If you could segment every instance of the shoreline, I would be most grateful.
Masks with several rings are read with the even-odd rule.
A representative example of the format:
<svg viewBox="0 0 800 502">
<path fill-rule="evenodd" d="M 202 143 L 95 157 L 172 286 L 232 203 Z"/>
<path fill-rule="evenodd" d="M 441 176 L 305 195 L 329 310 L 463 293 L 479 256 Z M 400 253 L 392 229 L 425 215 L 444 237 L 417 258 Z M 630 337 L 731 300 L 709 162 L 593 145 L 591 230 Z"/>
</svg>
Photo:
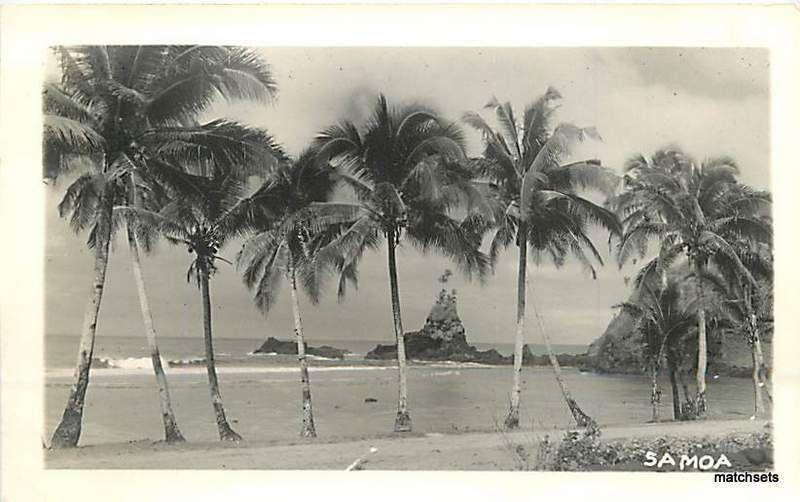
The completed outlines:
<svg viewBox="0 0 800 502">
<path fill-rule="evenodd" d="M 414 431 L 428 433 L 490 431 L 503 420 L 507 409 L 511 373 L 508 367 L 477 367 L 437 363 L 433 365 L 410 365 L 408 379 Z M 390 429 L 396 414 L 397 394 L 397 370 L 395 366 L 361 366 L 356 369 L 318 365 L 310 368 L 315 421 L 320 438 L 334 437 L 355 439 L 384 436 Z M 219 366 L 219 381 L 227 415 L 233 428 L 248 441 L 270 441 L 276 444 L 295 440 L 299 428 L 300 381 L 297 366 L 281 363 L 286 369 L 267 366 L 254 368 Z M 128 370 L 101 369 L 93 372 L 87 392 L 81 446 L 123 443 L 149 438 L 156 441 L 164 436 L 160 407 L 152 369 Z M 564 368 L 562 375 L 576 400 L 603 427 L 644 424 L 651 416 L 647 377 L 628 375 L 600 375 Z M 174 412 L 182 433 L 188 440 L 214 443 L 218 437 L 212 406 L 209 402 L 207 378 L 203 366 L 167 370 Z M 540 430 L 569 427 L 574 423 L 550 367 L 525 367 L 523 371 L 523 426 Z M 708 420 L 736 420 L 752 415 L 750 388 L 744 379 L 721 378 L 710 383 L 709 392 L 711 409 Z M 71 372 L 64 372 L 63 378 L 54 378 L 51 373 L 45 380 L 45 436 L 59 423 L 72 381 Z M 666 419 L 672 401 L 666 396 L 661 406 Z"/>
<path fill-rule="evenodd" d="M 308 359 L 310 372 L 389 370 L 397 368 L 396 361 L 373 359 L 353 358 L 339 359 L 316 357 Z M 115 375 L 149 375 L 153 372 L 149 356 L 145 358 L 101 359 L 102 364 L 93 364 L 90 370 L 92 377 L 107 377 Z M 299 367 L 295 365 L 270 366 L 266 365 L 247 365 L 240 362 L 223 362 L 217 361 L 216 371 L 221 374 L 276 373 L 295 373 L 299 371 Z M 465 369 L 490 369 L 511 368 L 511 364 L 493 364 L 465 361 L 439 360 L 408 360 L 408 367 L 460 370 Z M 180 360 L 166 360 L 162 359 L 162 364 L 168 374 L 206 374 L 205 364 L 201 361 L 195 360 L 188 362 Z M 642 376 L 647 374 L 643 371 L 605 371 L 599 368 L 582 365 L 562 364 L 559 360 L 559 366 L 563 369 L 601 376 Z M 730 365 L 716 368 L 713 375 L 731 378 L 751 379 L 752 369 L 744 366 Z M 51 368 L 45 370 L 45 378 L 61 379 L 73 377 L 74 368 Z M 536 363 L 523 364 L 523 368 L 542 369 L 551 367 L 550 363 Z M 252 357 L 270 358 L 272 354 L 251 355 Z M 117 366 L 107 361 L 118 361 Z M 139 364 L 140 359 L 144 364 Z"/>
<path fill-rule="evenodd" d="M 390 434 L 357 438 L 338 438 L 334 436 L 312 440 L 296 437 L 291 440 L 277 441 L 258 440 L 229 443 L 202 441 L 172 445 L 145 439 L 134 441 L 80 447 L 72 450 L 43 450 L 47 469 L 277 469 L 303 469 L 344 470 L 359 458 L 365 459 L 364 469 L 376 470 L 515 470 L 514 459 L 508 445 L 534 445 L 546 434 L 553 440 L 559 440 L 570 428 L 549 429 L 502 432 L 489 430 L 454 433 L 412 433 L 408 435 Z M 690 422 L 662 422 L 601 428 L 603 441 L 673 437 L 682 439 L 717 438 L 732 434 L 748 434 L 765 432 L 766 420 L 707 420 Z"/>
</svg>

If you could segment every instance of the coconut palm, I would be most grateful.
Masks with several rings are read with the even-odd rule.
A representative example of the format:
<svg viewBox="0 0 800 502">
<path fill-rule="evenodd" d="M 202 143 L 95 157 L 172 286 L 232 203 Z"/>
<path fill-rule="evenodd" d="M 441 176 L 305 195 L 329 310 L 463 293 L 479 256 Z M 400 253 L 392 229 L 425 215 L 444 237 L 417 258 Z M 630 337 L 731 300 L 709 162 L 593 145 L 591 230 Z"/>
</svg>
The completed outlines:
<svg viewBox="0 0 800 502">
<path fill-rule="evenodd" d="M 396 249 L 405 239 L 422 252 L 432 250 L 448 256 L 468 275 L 477 272 L 481 277 L 486 270 L 487 258 L 479 250 L 481 234 L 479 229 L 485 221 L 478 212 L 480 195 L 471 183 L 473 173 L 464 163 L 462 131 L 454 124 L 446 124 L 434 110 L 421 105 L 413 104 L 395 108 L 389 106 L 385 97 L 380 94 L 370 119 L 359 127 L 348 121 L 325 129 L 317 138 L 318 158 L 322 161 L 333 160 L 340 170 L 339 179 L 352 189 L 357 202 L 319 203 L 313 205 L 314 210 L 329 217 L 341 216 L 330 221 L 348 221 L 341 234 L 328 249 L 339 256 L 340 296 L 348 279 L 355 280 L 357 263 L 366 249 L 378 249 L 382 240 L 386 241 L 392 315 L 397 348 L 398 374 L 398 402 L 394 430 L 401 433 L 412 430 L 408 402 L 405 347 L 397 273 Z"/>
<path fill-rule="evenodd" d="M 677 278 L 672 278 L 664 286 L 657 281 L 653 284 L 644 281 L 640 286 L 637 297 L 634 301 L 624 302 L 617 306 L 629 314 L 634 321 L 635 330 L 640 335 L 651 380 L 652 422 L 659 421 L 659 408 L 661 392 L 658 387 L 658 376 L 665 358 L 670 368 L 670 380 L 672 388 L 674 419 L 681 419 L 680 401 L 676 380 L 674 375 L 675 363 L 678 358 L 682 343 L 696 327 L 695 302 L 681 293 L 682 282 Z"/>
<path fill-rule="evenodd" d="M 68 191 L 63 209 L 68 212 L 73 204 L 84 204 L 73 211 L 74 228 L 84 228 L 91 219 L 96 230 L 90 240 L 96 251 L 95 284 L 84 323 L 75 380 L 64 415 L 53 436 L 53 447 L 75 446 L 79 438 L 81 420 L 107 260 L 108 241 L 111 237 L 111 207 L 115 204 L 139 204 L 137 179 L 147 177 L 142 160 L 147 158 L 201 162 L 224 160 L 230 162 L 265 152 L 253 148 L 245 130 L 235 124 L 217 122 L 201 126 L 192 123 L 193 118 L 219 97 L 266 100 L 275 92 L 275 86 L 268 69 L 253 52 L 238 48 L 194 46 L 85 46 L 56 49 L 60 57 L 61 81 L 57 84 L 46 84 L 44 93 L 45 115 L 45 176 L 51 178 L 62 176 L 78 166 L 92 166 L 84 176 L 80 176 Z M 167 442 L 182 440 L 171 406 L 166 378 L 163 371 L 142 274 L 138 238 L 130 228 L 127 232 L 135 280 L 159 393 Z M 114 194 L 125 201 L 104 199 L 101 194 Z M 99 209 L 97 217 L 84 216 L 92 212 L 91 207 Z"/>
<path fill-rule="evenodd" d="M 580 128 L 564 123 L 551 130 L 551 123 L 560 95 L 554 88 L 548 88 L 546 93 L 527 106 L 519 124 L 510 105 L 493 98 L 485 107 L 494 111 L 499 128 L 495 131 L 479 114 L 471 112 L 464 115 L 463 120 L 481 133 L 484 145 L 483 157 L 477 160 L 480 176 L 484 179 L 486 195 L 493 207 L 495 228 L 489 254 L 492 264 L 496 263 L 501 250 L 515 244 L 518 248 L 517 308 L 513 379 L 509 408 L 504 423 L 507 428 L 518 428 L 521 387 L 521 377 L 526 299 L 528 251 L 536 264 L 544 256 L 550 256 L 559 267 L 568 255 L 573 255 L 595 276 L 594 263 L 604 263 L 587 232 L 589 224 L 595 224 L 616 233 L 620 224 L 612 213 L 578 194 L 582 189 L 596 189 L 609 196 L 616 178 L 596 160 L 561 164 L 570 153 L 572 145 L 587 138 L 599 138 L 594 128 Z M 573 416 L 579 425 L 587 425 L 592 421 L 580 408 L 570 394 L 561 376 L 558 362 L 550 349 L 547 334 L 542 330 L 556 378 Z"/>
<path fill-rule="evenodd" d="M 698 342 L 696 379 L 697 391 L 694 406 L 696 415 L 701 418 L 707 411 L 705 376 L 708 356 L 706 306 L 708 302 L 704 296 L 703 279 L 709 266 L 714 266 L 724 260 L 748 283 L 755 284 L 753 277 L 736 253 L 733 243 L 739 240 L 750 242 L 769 242 L 771 238 L 771 225 L 758 215 L 769 203 L 769 195 L 738 184 L 736 178 L 738 167 L 733 159 L 726 157 L 710 159 L 699 165 L 677 147 L 659 150 L 649 159 L 640 155 L 629 160 L 625 166 L 624 191 L 613 203 L 623 221 L 624 233 L 618 248 L 618 258 L 620 265 L 635 255 L 646 256 L 648 241 L 655 239 L 659 242 L 658 254 L 642 268 L 639 278 L 655 273 L 663 276 L 670 267 L 682 257 L 686 258 L 694 278 L 695 293 L 698 303 Z"/>
<path fill-rule="evenodd" d="M 306 346 L 298 296 L 298 281 L 314 304 L 318 302 L 321 289 L 320 277 L 323 268 L 317 258 L 321 247 L 328 243 L 335 234 L 336 226 L 329 229 L 325 227 L 323 219 L 310 217 L 307 213 L 310 204 L 329 201 L 335 187 L 335 173 L 330 167 L 318 163 L 315 151 L 306 150 L 295 161 L 283 165 L 246 201 L 250 206 L 250 224 L 257 230 L 244 244 L 237 258 L 237 263 L 242 270 L 246 286 L 255 291 L 254 300 L 261 313 L 268 313 L 276 301 L 281 282 L 285 278 L 290 290 L 301 382 L 301 437 L 316 437 L 313 412 L 308 367 L 305 351 Z"/>
<path fill-rule="evenodd" d="M 166 204 L 157 212 L 131 207 L 118 207 L 114 210 L 124 220 L 135 223 L 140 233 L 147 235 L 151 239 L 160 236 L 173 244 L 186 246 L 188 252 L 195 256 L 187 272 L 187 281 L 195 280 L 200 291 L 203 311 L 203 329 L 206 366 L 212 405 L 214 410 L 220 441 L 238 441 L 242 437 L 233 430 L 227 420 L 217 377 L 213 344 L 210 280 L 217 271 L 217 261 L 230 262 L 217 253 L 230 239 L 242 236 L 249 228 L 249 208 L 244 197 L 246 182 L 235 173 L 217 168 L 210 176 L 202 176 L 183 172 L 163 166 L 159 173 L 163 183 L 176 193 L 172 201 Z"/>
<path fill-rule="evenodd" d="M 757 289 L 748 284 L 741 284 L 734 288 L 730 297 L 723 302 L 728 318 L 730 332 L 740 335 L 744 334 L 751 350 L 752 366 L 752 376 L 754 396 L 754 417 L 761 417 L 765 415 L 767 410 L 766 401 L 772 402 L 767 386 L 768 380 L 767 369 L 765 363 L 762 345 L 762 340 L 773 330 L 773 321 L 767 304 L 769 295 L 764 291 L 762 286 Z"/>
<path fill-rule="evenodd" d="M 707 271 L 704 280 L 709 286 L 710 290 L 717 295 L 715 321 L 723 333 L 732 336 L 743 336 L 751 351 L 753 388 L 754 392 L 754 417 L 764 416 L 767 410 L 765 396 L 771 403 L 771 397 L 767 386 L 768 380 L 762 345 L 764 338 L 770 335 L 773 329 L 772 298 L 773 260 L 771 246 L 765 243 L 737 242 L 733 244 L 737 256 L 756 280 L 756 284 L 752 284 L 741 276 L 729 260 L 719 259 L 714 271 Z"/>
</svg>

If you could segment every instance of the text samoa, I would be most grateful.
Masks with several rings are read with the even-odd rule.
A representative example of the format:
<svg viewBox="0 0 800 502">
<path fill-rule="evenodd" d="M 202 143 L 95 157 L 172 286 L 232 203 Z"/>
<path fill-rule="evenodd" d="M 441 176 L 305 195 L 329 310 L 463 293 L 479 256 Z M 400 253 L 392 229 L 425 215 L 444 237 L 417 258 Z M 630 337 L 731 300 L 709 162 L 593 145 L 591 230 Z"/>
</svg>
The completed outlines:
<svg viewBox="0 0 800 502">
<path fill-rule="evenodd" d="M 678 457 L 677 462 L 674 456 L 666 452 L 659 457 L 654 451 L 646 451 L 643 466 L 660 468 L 669 465 L 682 471 L 689 468 L 701 470 L 716 470 L 723 466 L 728 467 L 732 467 L 732 465 L 724 453 L 715 458 L 713 455 L 693 455 L 691 456 L 683 454 Z"/>
</svg>

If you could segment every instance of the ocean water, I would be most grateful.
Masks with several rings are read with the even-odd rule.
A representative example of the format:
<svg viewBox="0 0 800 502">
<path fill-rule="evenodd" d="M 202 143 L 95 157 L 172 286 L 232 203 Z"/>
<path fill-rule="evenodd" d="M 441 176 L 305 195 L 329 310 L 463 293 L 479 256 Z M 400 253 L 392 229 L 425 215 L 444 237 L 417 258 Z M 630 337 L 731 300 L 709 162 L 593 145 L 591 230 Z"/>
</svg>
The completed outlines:
<svg viewBox="0 0 800 502">
<path fill-rule="evenodd" d="M 220 385 L 227 414 L 234 428 L 248 440 L 295 441 L 299 428 L 301 391 L 296 356 L 249 355 L 263 341 L 259 339 L 219 339 L 215 341 Z M 394 361 L 366 361 L 362 356 L 378 342 L 346 340 L 331 341 L 308 340 L 311 345 L 328 344 L 354 352 L 346 361 L 311 359 L 310 377 L 316 426 L 321 437 L 341 439 L 370 437 L 390 432 L 396 411 L 397 375 Z M 144 337 L 97 337 L 95 358 L 115 360 L 116 368 L 93 368 L 87 395 L 81 444 L 123 443 L 143 439 L 158 440 L 163 433 L 158 397 Z M 511 367 L 445 362 L 413 363 L 408 370 L 409 403 L 416 432 L 441 433 L 496 430 L 507 409 L 512 375 Z M 597 375 L 563 367 L 563 376 L 574 398 L 601 426 L 644 423 L 650 419 L 649 381 L 645 375 Z M 190 441 L 214 441 L 218 438 L 203 365 L 194 365 L 167 368 L 174 410 L 183 433 Z M 522 377 L 522 413 L 526 429 L 539 431 L 570 426 L 573 422 L 549 367 L 524 367 Z M 44 442 L 60 420 L 70 389 L 78 342 L 75 336 L 46 336 L 45 415 Z M 752 413 L 752 387 L 748 379 L 720 377 L 709 380 L 710 419 L 743 419 Z M 159 344 L 166 360 L 196 359 L 204 354 L 201 338 L 161 338 Z M 663 376 L 662 414 L 668 419 L 671 408 L 669 383 Z M 584 352 L 585 346 L 556 346 L 556 352 Z M 502 353 L 510 353 L 511 345 L 495 346 Z"/>
<path fill-rule="evenodd" d="M 252 354 L 265 340 L 254 338 L 214 338 L 214 348 L 217 364 L 221 367 L 280 367 L 296 363 L 295 357 L 290 355 L 274 355 Z M 94 358 L 105 361 L 113 368 L 124 370 L 146 369 L 150 368 L 149 351 L 145 337 L 139 336 L 96 336 Z M 391 340 L 311 340 L 307 343 L 312 346 L 328 345 L 351 351 L 344 360 L 326 360 L 312 357 L 312 365 L 331 366 L 370 364 L 375 365 L 385 365 L 391 362 L 364 361 L 364 355 L 378 344 L 390 344 Z M 45 339 L 45 366 L 47 371 L 71 369 L 75 367 L 79 337 L 74 335 L 47 335 Z M 199 337 L 158 337 L 158 343 L 162 358 L 173 367 L 179 362 L 186 363 L 204 357 L 203 339 Z M 512 354 L 514 344 L 473 343 L 480 350 L 495 349 L 505 355 Z M 554 352 L 559 353 L 578 354 L 586 351 L 586 345 L 554 345 Z M 532 345 L 532 351 L 536 354 L 545 354 L 544 346 Z"/>
</svg>

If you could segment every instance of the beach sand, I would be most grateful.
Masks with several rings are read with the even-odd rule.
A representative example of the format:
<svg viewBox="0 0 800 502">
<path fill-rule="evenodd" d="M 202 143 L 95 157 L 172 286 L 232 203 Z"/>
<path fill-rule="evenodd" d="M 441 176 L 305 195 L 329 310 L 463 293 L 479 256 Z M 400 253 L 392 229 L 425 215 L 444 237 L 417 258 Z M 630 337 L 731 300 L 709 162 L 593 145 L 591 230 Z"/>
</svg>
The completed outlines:
<svg viewBox="0 0 800 502">
<path fill-rule="evenodd" d="M 240 368 L 221 368 L 220 375 L 222 394 L 231 424 L 246 440 L 237 446 L 219 444 L 203 368 L 169 369 L 169 380 L 177 420 L 188 443 L 177 448 L 152 444 L 163 437 L 158 400 L 151 373 L 94 370 L 86 401 L 81 449 L 46 453 L 48 467 L 157 468 L 161 467 L 254 468 L 344 468 L 374 444 L 384 451 L 374 463 L 382 468 L 481 469 L 508 469 L 511 456 L 497 448 L 503 438 L 496 431 L 505 411 L 511 374 L 510 367 L 476 368 L 414 365 L 409 370 L 410 407 L 414 428 L 413 436 L 400 438 L 391 436 L 396 400 L 396 372 L 395 368 L 324 370 L 312 367 L 311 377 L 314 411 L 319 438 L 309 442 L 299 438 L 299 385 L 297 372 Z M 607 434 L 649 431 L 664 433 L 671 426 L 679 433 L 719 431 L 716 420 L 742 427 L 757 427 L 747 420 L 752 407 L 750 382 L 746 379 L 720 377 L 709 381 L 710 420 L 699 423 L 645 425 L 650 418 L 648 381 L 643 377 L 586 374 L 566 367 L 565 381 L 584 410 L 595 418 Z M 522 437 L 565 430 L 573 423 L 549 368 L 525 368 L 522 406 Z M 46 444 L 61 415 L 71 380 L 66 375 L 48 376 L 46 387 Z M 663 418 L 672 417 L 668 391 L 664 392 Z M 377 402 L 364 402 L 373 397 Z"/>
<path fill-rule="evenodd" d="M 45 452 L 48 468 L 64 469 L 83 468 L 116 469 L 315 469 L 344 470 L 358 459 L 363 459 L 362 468 L 372 470 L 514 470 L 516 466 L 510 445 L 522 445 L 532 451 L 540 436 L 530 430 L 510 433 L 484 432 L 453 434 L 430 433 L 423 435 L 401 436 L 397 435 L 341 441 L 322 438 L 314 440 L 296 440 L 290 443 L 278 444 L 261 441 L 244 441 L 238 444 L 206 442 L 171 445 L 149 441 L 83 447 L 74 450 Z M 674 436 L 684 438 L 719 437 L 733 433 L 755 433 L 764 431 L 764 421 L 747 420 L 662 423 L 609 427 L 602 430 L 604 440 Z M 559 439 L 564 431 L 550 431 L 551 439 Z"/>
</svg>

